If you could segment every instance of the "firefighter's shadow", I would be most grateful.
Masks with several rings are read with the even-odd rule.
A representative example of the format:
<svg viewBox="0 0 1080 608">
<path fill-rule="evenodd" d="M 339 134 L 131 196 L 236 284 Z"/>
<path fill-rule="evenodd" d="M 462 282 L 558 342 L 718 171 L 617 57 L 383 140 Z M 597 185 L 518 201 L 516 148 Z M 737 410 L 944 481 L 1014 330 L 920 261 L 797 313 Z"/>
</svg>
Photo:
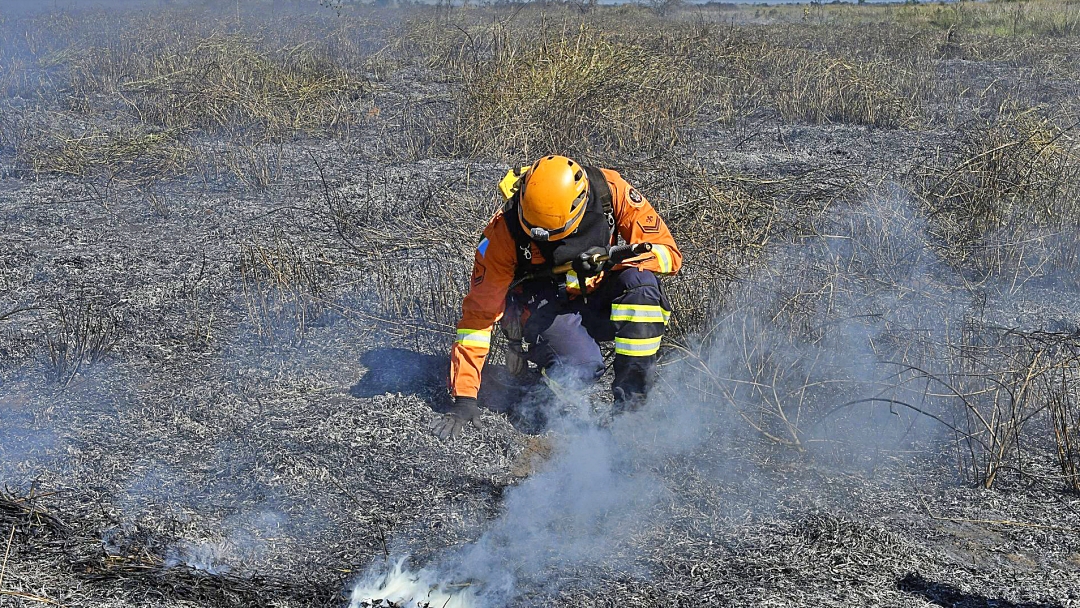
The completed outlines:
<svg viewBox="0 0 1080 608">
<path fill-rule="evenodd" d="M 360 358 L 360 362 L 366 369 L 359 381 L 349 389 L 349 394 L 353 397 L 371 397 L 388 393 L 396 393 L 426 397 L 445 388 L 448 371 L 448 361 L 446 357 L 441 357 L 400 348 L 378 348 L 364 353 Z"/>
<path fill-rule="evenodd" d="M 956 587 L 948 584 L 928 580 L 917 573 L 909 573 L 897 582 L 897 589 L 921 597 L 932 604 L 945 607 L 986 608 L 1063 608 L 1059 603 L 1027 602 L 1016 603 L 1003 599 L 994 599 L 979 595 L 965 593 Z"/>
<path fill-rule="evenodd" d="M 452 404 L 446 390 L 449 368 L 449 357 L 426 354 L 400 348 L 377 348 L 363 354 L 359 361 L 366 369 L 357 383 L 350 387 L 349 395 L 356 398 L 366 398 L 389 393 L 418 396 L 430 402 L 433 410 L 443 414 Z M 538 374 L 529 373 L 519 376 L 511 375 L 502 365 L 490 364 L 483 368 L 483 380 L 478 397 L 480 406 L 505 416 L 520 433 L 537 434 L 546 429 L 548 408 L 551 400 L 550 392 L 540 383 Z"/>
<path fill-rule="evenodd" d="M 510 423 L 517 431 L 527 434 L 540 434 L 547 428 L 549 411 L 553 400 L 552 394 L 543 384 L 538 373 L 528 372 L 518 376 L 513 375 L 501 365 L 489 365 L 483 369 L 483 380 L 478 397 L 481 406 L 498 413 L 504 414 Z"/>
</svg>

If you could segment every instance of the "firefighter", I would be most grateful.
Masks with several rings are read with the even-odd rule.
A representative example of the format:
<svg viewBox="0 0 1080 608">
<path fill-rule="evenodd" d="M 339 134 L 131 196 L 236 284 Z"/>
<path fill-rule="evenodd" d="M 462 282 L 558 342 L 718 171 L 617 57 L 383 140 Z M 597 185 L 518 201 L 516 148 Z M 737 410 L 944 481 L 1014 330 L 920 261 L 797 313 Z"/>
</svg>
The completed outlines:
<svg viewBox="0 0 1080 608">
<path fill-rule="evenodd" d="M 494 324 L 500 320 L 512 339 L 507 365 L 517 372 L 530 361 L 553 377 L 595 380 L 603 374 L 605 366 L 598 342 L 614 340 L 613 409 L 617 412 L 636 409 L 643 404 L 650 386 L 660 345 L 671 310 L 658 279 L 678 271 L 683 259 L 667 226 L 645 197 L 613 170 L 582 166 L 565 156 L 550 155 L 508 173 L 498 186 L 506 204 L 489 220 L 475 253 L 469 293 L 465 298 L 450 359 L 449 389 L 455 404 L 432 424 L 434 433 L 442 439 L 456 438 L 467 423 L 479 424 L 480 417 L 477 396 Z M 652 243 L 651 252 L 612 266 L 596 259 L 621 240 L 629 244 Z M 551 275 L 552 268 L 569 263 L 572 270 L 562 275 Z"/>
</svg>

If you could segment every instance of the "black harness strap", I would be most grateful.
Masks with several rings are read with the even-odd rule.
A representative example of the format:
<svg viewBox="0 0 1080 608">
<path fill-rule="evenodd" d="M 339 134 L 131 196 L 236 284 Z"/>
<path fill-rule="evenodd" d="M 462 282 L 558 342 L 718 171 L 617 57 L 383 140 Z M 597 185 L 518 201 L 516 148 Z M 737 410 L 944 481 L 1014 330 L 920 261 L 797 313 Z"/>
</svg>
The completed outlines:
<svg viewBox="0 0 1080 608">
<path fill-rule="evenodd" d="M 614 232 L 615 222 L 613 211 L 613 202 L 611 189 L 602 170 L 596 167 L 588 166 L 584 168 L 588 177 L 590 188 L 593 188 L 595 183 L 595 195 L 601 204 L 610 229 L 609 241 Z"/>
</svg>

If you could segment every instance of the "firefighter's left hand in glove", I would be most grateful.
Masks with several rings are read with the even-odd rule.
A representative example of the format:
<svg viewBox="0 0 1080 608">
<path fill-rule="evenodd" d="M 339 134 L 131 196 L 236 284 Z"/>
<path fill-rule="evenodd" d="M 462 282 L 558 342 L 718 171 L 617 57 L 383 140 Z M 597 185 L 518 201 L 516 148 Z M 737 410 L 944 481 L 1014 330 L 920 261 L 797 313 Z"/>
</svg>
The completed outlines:
<svg viewBox="0 0 1080 608">
<path fill-rule="evenodd" d="M 608 248 L 600 246 L 594 246 L 586 250 L 573 259 L 571 263 L 573 270 L 580 279 L 596 275 L 605 270 L 607 260 L 594 260 L 595 257 L 608 254 Z"/>
<path fill-rule="evenodd" d="M 459 396 L 455 398 L 455 403 L 446 414 L 436 418 L 432 423 L 431 430 L 440 440 L 453 439 L 459 437 L 463 428 L 470 423 L 477 427 L 480 426 L 481 413 L 475 398 Z"/>
</svg>

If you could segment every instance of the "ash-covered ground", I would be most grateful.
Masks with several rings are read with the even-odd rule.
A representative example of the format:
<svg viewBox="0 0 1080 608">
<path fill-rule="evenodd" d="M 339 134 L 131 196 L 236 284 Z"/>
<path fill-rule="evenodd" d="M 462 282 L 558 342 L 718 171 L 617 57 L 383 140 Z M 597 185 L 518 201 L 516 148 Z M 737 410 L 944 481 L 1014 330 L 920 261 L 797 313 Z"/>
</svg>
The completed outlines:
<svg viewBox="0 0 1080 608">
<path fill-rule="evenodd" d="M 361 606 L 370 598 L 351 595 L 404 560 L 421 581 L 487 606 L 1080 606 L 1080 502 L 1064 439 L 1078 439 L 1076 331 L 1080 320 L 1075 231 L 1038 229 L 1014 241 L 1005 222 L 970 260 L 956 260 L 924 205 L 928 165 L 945 162 L 966 127 L 878 128 L 864 125 L 794 123 L 764 110 L 730 123 L 706 122 L 664 155 L 627 155 L 617 168 L 655 203 L 686 250 L 687 273 L 668 284 L 678 308 L 656 389 L 646 409 L 611 420 L 605 381 L 594 387 L 519 386 L 501 372 L 498 348 L 485 371 L 485 426 L 443 444 L 427 428 L 445 405 L 446 356 L 479 230 L 498 204 L 494 186 L 512 163 L 448 158 L 401 159 L 393 133 L 406 128 L 411 98 L 446 85 L 404 70 L 380 82 L 365 128 L 352 140 L 300 138 L 275 148 L 280 172 L 262 188 L 219 176 L 176 176 L 149 184 L 31 171 L 6 155 L 0 175 L 0 542 L 0 606 Z M 941 68 L 971 71 L 971 84 L 1005 79 L 1026 93 L 1023 66 L 972 66 L 957 60 Z M 1046 95 L 1067 96 L 1078 84 L 1067 80 Z M 1001 257 L 992 274 L 978 261 Z M 3 107 L 31 112 L 9 98 Z"/>
</svg>

